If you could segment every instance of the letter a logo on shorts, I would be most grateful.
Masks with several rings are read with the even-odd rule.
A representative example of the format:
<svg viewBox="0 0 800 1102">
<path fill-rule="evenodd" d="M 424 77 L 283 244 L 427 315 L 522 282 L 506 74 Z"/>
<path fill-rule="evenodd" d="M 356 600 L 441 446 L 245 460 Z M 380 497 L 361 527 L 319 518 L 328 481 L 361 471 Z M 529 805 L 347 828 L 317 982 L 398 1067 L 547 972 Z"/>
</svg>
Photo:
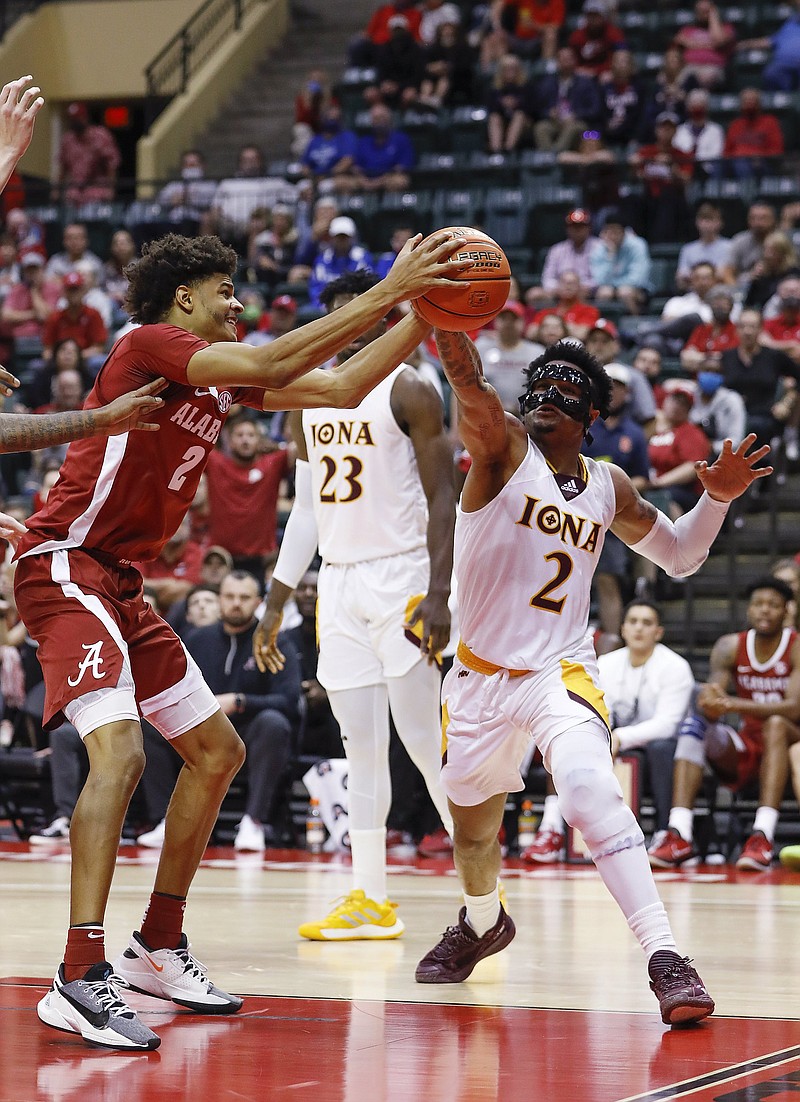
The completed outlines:
<svg viewBox="0 0 800 1102">
<path fill-rule="evenodd" d="M 79 664 L 77 677 L 73 678 L 67 678 L 68 684 L 73 687 L 79 684 L 82 680 L 87 670 L 90 669 L 95 680 L 99 680 L 105 677 L 106 673 L 101 671 L 103 660 L 100 653 L 102 646 L 102 640 L 89 645 L 82 644 L 82 649 L 88 652 L 85 657 Z"/>
</svg>

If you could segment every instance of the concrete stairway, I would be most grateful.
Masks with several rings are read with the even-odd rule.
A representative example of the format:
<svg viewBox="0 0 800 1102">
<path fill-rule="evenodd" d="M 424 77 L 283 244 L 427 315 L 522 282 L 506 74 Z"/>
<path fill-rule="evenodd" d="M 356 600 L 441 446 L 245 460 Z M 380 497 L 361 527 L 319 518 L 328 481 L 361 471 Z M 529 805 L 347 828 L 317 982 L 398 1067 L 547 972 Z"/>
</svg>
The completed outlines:
<svg viewBox="0 0 800 1102">
<path fill-rule="evenodd" d="M 288 156 L 296 94 L 309 70 L 316 67 L 325 68 L 334 82 L 346 65 L 348 44 L 366 25 L 376 5 L 375 0 L 299 0 L 291 5 L 292 21 L 290 30 L 276 54 L 266 57 L 231 100 L 222 107 L 217 120 L 196 143 L 206 152 L 208 176 L 225 176 L 234 169 L 239 146 L 251 142 L 262 148 L 268 161 Z"/>
</svg>

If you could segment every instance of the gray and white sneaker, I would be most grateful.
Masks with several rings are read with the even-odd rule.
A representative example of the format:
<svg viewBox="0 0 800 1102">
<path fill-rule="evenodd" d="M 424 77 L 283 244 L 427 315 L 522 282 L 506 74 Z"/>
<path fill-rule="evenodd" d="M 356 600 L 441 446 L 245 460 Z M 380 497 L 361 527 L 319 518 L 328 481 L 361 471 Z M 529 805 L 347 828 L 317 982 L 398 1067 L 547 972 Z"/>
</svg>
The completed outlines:
<svg viewBox="0 0 800 1102">
<path fill-rule="evenodd" d="M 127 986 L 121 977 L 114 974 L 111 965 L 105 961 L 92 966 L 81 980 L 66 981 L 63 964 L 59 967 L 51 989 L 37 1005 L 37 1014 L 41 1021 L 54 1028 L 71 1033 L 79 1033 L 89 1044 L 116 1049 L 150 1051 L 159 1047 L 162 1039 L 142 1023 L 135 1013 L 120 996 L 118 986 Z"/>
<path fill-rule="evenodd" d="M 114 962 L 114 972 L 121 977 L 131 989 L 154 997 L 168 1000 L 199 1013 L 210 1014 L 229 1014 L 237 1012 L 243 1004 L 243 999 L 225 992 L 215 986 L 209 978 L 204 965 L 193 956 L 184 933 L 177 948 L 152 950 L 144 942 L 139 932 L 135 931 L 132 935 L 127 949 Z"/>
<path fill-rule="evenodd" d="M 28 840 L 29 844 L 34 845 L 53 843 L 62 843 L 69 842 L 69 834 L 70 822 L 68 818 L 64 817 L 58 817 L 47 826 L 29 836 Z"/>
</svg>

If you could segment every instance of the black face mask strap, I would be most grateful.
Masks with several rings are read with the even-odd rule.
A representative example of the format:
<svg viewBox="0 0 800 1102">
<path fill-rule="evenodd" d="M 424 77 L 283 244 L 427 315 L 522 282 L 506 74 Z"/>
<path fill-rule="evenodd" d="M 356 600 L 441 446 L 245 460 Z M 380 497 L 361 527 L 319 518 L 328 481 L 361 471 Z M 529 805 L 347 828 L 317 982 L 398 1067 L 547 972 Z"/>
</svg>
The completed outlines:
<svg viewBox="0 0 800 1102">
<path fill-rule="evenodd" d="M 592 440 L 589 430 L 591 423 L 592 398 L 590 381 L 583 372 L 569 364 L 553 362 L 538 369 L 529 381 L 528 388 L 524 394 L 519 397 L 520 415 L 522 417 L 543 404 L 549 404 L 560 410 L 572 419 L 583 423 L 587 440 L 590 444 Z M 581 388 L 581 395 L 577 398 L 567 398 L 553 385 L 534 393 L 533 388 L 543 380 L 565 381 Z"/>
</svg>

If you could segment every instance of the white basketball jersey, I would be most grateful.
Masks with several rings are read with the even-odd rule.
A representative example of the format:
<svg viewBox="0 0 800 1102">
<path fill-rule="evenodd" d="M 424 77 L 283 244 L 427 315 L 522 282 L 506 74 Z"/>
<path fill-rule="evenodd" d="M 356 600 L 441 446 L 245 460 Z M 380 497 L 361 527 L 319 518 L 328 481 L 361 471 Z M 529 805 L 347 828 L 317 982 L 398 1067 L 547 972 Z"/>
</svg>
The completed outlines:
<svg viewBox="0 0 800 1102">
<path fill-rule="evenodd" d="M 428 510 L 411 439 L 397 424 L 391 408 L 391 394 L 395 380 L 403 370 L 414 370 L 403 363 L 353 409 L 312 409 L 303 411 L 302 420 L 311 472 L 315 517 L 317 523 L 320 555 L 326 563 L 349 564 L 403 553 L 426 546 Z"/>
<path fill-rule="evenodd" d="M 461 638 L 478 658 L 508 669 L 539 671 L 563 659 L 594 658 L 587 636 L 591 582 L 607 529 L 615 516 L 615 493 L 608 464 L 586 459 L 587 489 L 567 502 L 543 455 L 531 441 L 526 457 L 497 497 L 477 512 L 458 511 L 455 535 L 455 571 L 458 587 Z"/>
</svg>

